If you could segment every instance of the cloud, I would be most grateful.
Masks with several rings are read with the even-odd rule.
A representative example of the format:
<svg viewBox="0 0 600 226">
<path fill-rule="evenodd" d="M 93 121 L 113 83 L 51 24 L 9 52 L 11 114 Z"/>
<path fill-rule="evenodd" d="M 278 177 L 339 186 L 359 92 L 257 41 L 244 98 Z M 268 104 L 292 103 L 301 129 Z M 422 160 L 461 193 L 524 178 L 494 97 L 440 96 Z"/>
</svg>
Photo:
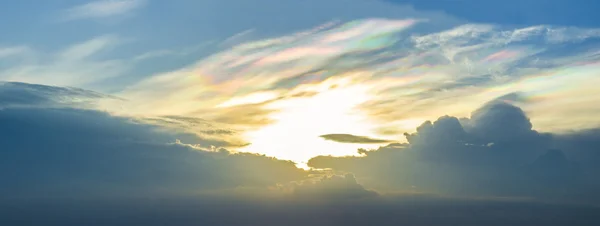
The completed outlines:
<svg viewBox="0 0 600 226">
<path fill-rule="evenodd" d="M 59 47 L 56 51 L 44 51 L 26 46 L 17 46 L 0 48 L 0 58 L 4 59 L 0 66 L 0 80 L 7 81 L 30 83 L 58 86 L 67 86 L 98 90 L 104 92 L 113 92 L 129 85 L 145 72 L 139 68 L 152 67 L 147 64 L 153 64 L 158 61 L 162 61 L 166 58 L 173 59 L 180 59 L 196 53 L 211 43 L 208 42 L 182 49 L 166 50 L 153 50 L 123 54 L 121 48 L 130 45 L 132 38 L 111 34 L 105 34 Z M 151 70 L 162 70 L 159 68 L 152 68 Z"/>
<path fill-rule="evenodd" d="M 552 150 L 537 155 L 531 163 L 522 167 L 510 162 L 523 151 L 533 152 L 521 142 L 514 146 L 514 138 L 499 136 L 495 133 L 469 134 L 473 131 L 491 131 L 499 129 L 507 133 L 530 134 L 529 142 L 545 139 L 543 135 L 530 130 L 524 113 L 519 109 L 501 102 L 484 106 L 469 120 L 444 117 L 436 122 L 424 124 L 409 145 L 392 144 L 377 151 L 366 151 L 363 158 L 333 158 L 329 166 L 337 171 L 354 171 L 358 177 L 351 174 L 329 176 L 327 171 L 306 171 L 296 168 L 294 163 L 255 154 L 239 153 L 216 147 L 207 147 L 207 141 L 176 132 L 166 131 L 155 125 L 94 110 L 76 109 L 80 105 L 69 100 L 83 98 L 100 99 L 108 97 L 84 90 L 17 83 L 4 83 L 0 92 L 4 92 L 0 114 L 0 182 L 0 224 L 17 225 L 40 224 L 63 225 L 75 222 L 88 225 L 161 225 L 167 222 L 172 225 L 207 224 L 218 223 L 232 225 L 258 224 L 263 225 L 362 225 L 366 224 L 393 225 L 403 222 L 413 225 L 430 225 L 454 223 L 463 225 L 487 223 L 519 225 L 576 223 L 580 225 L 596 225 L 597 206 L 547 203 L 521 198 L 490 198 L 472 190 L 496 188 L 492 195 L 502 194 L 513 195 L 523 193 L 495 193 L 506 188 L 506 176 L 515 172 L 527 179 L 516 184 L 517 190 L 537 184 L 536 193 L 571 195 L 572 186 L 584 177 L 594 178 L 595 174 L 582 174 L 580 167 L 560 151 Z M 588 154 L 594 153 L 598 134 L 590 131 L 579 135 L 560 136 L 562 147 L 583 142 Z M 207 127 L 222 132 L 208 121 L 178 116 L 160 118 L 177 124 L 185 123 L 191 127 Z M 373 191 L 374 177 L 379 177 L 388 185 L 412 184 L 409 191 Z M 426 192 L 431 186 L 443 185 L 442 192 L 454 189 L 458 182 L 465 197 Z M 464 137 L 451 135 L 439 140 L 435 137 L 460 131 L 464 122 Z M 496 123 L 499 118 L 514 122 L 501 129 Z M 48 103 L 66 103 L 57 109 Z M 587 194 L 595 194 L 595 187 L 591 187 Z M 16 103 L 32 107 L 14 107 Z M 548 220 L 537 216 L 552 216 Z M 586 199 L 593 200 L 594 196 L 587 195 Z"/>
<path fill-rule="evenodd" d="M 75 6 L 64 11 L 63 19 L 66 20 L 93 19 L 106 18 L 125 15 L 141 7 L 145 4 L 146 0 L 97 0 L 99 1 L 94 1 L 81 5 Z"/>
<path fill-rule="evenodd" d="M 105 58 L 100 57 L 122 43 L 123 39 L 114 35 L 105 35 L 93 38 L 89 40 L 73 44 L 59 51 L 50 54 L 41 52 L 34 49 L 30 50 L 28 56 L 17 59 L 7 67 L 0 71 L 0 79 L 10 81 L 44 84 L 49 85 L 67 86 L 90 87 L 103 80 L 116 77 L 128 71 L 129 67 L 126 60 Z"/>
<path fill-rule="evenodd" d="M 105 100 L 121 101 L 119 98 L 87 90 L 68 87 L 57 87 L 41 85 L 13 82 L 0 82 L 0 108 L 25 107 L 66 108 L 75 107 L 92 109 L 97 107 L 100 101 Z"/>
<path fill-rule="evenodd" d="M 582 131 L 568 135 L 540 133 L 532 129 L 532 124 L 522 110 L 503 101 L 491 101 L 472 113 L 470 118 L 459 118 L 444 115 L 434 122 L 427 121 L 417 128 L 415 133 L 405 133 L 408 144 L 391 144 L 372 151 L 359 150 L 364 156 L 352 157 L 340 157 L 322 156 L 313 158 L 308 162 L 309 166 L 320 168 L 330 168 L 337 171 L 352 172 L 367 186 L 380 190 L 417 190 L 459 195 L 510 196 L 536 197 L 546 200 L 555 200 L 583 202 L 600 198 L 596 191 L 600 181 L 591 175 L 597 172 L 598 159 L 597 151 L 589 148 L 591 144 L 581 141 L 586 140 L 591 141 L 599 138 L 597 133 Z M 565 148 L 559 151 L 556 147 Z"/>
<path fill-rule="evenodd" d="M 325 135 L 321 135 L 320 137 L 324 138 L 324 139 L 342 143 L 390 143 L 394 141 L 371 138 L 363 136 L 359 136 L 348 134 L 327 134 Z"/>
<path fill-rule="evenodd" d="M 0 111 L 0 124 L 4 129 L 0 134 L 1 158 L 0 162 L 2 187 L 0 191 L 3 197 L 44 199 L 54 197 L 74 198 L 154 196 L 159 197 L 170 197 L 192 194 L 201 190 L 234 188 L 238 186 L 263 187 L 302 179 L 306 176 L 304 171 L 295 167 L 294 163 L 254 154 L 236 153 L 217 147 L 209 140 L 189 134 L 164 130 L 156 125 L 139 123 L 136 119 L 112 116 L 104 112 L 80 109 L 77 101 L 59 108 L 48 103 L 69 103 L 69 99 L 98 98 L 105 98 L 94 93 L 75 89 L 13 83 L 7 83 L 2 85 L 2 101 L 3 107 Z M 25 109 L 19 105 L 31 105 Z"/>
<path fill-rule="evenodd" d="M 116 46 L 120 41 L 117 36 L 111 35 L 105 35 L 103 36 L 99 36 L 89 40 L 82 42 L 74 44 L 65 49 L 58 53 L 58 57 L 62 60 L 69 61 L 75 61 L 88 58 L 92 56 L 100 53 L 111 48 Z"/>
<path fill-rule="evenodd" d="M 30 48 L 26 46 L 15 46 L 11 47 L 0 47 L 0 58 L 6 58 L 10 57 L 21 56 L 28 53 L 30 50 Z"/>
<path fill-rule="evenodd" d="M 457 17 L 463 18 L 474 23 L 488 23 L 508 25 L 529 25 L 548 24 L 568 26 L 596 27 L 600 24 L 586 19 L 593 16 L 593 11 L 588 8 L 596 6 L 594 2 L 583 0 L 579 1 L 559 0 L 549 0 L 545 5 L 536 4 L 536 0 L 528 0 L 490 1 L 485 3 L 474 0 L 465 0 L 458 2 L 451 2 L 443 0 L 417 1 L 418 0 L 381 0 L 386 2 L 395 3 L 399 5 L 409 5 L 418 10 L 429 11 L 441 11 Z"/>
<path fill-rule="evenodd" d="M 346 92 L 353 95 L 348 98 L 348 117 L 357 122 L 346 127 L 361 128 L 362 131 L 334 130 L 335 125 L 327 126 L 329 130 L 303 138 L 303 143 L 316 142 L 320 135 L 336 133 L 345 134 L 363 134 L 369 137 L 379 137 L 383 140 L 397 140 L 394 136 L 403 132 L 412 132 L 419 123 L 437 118 L 440 113 L 462 117 L 468 116 L 469 112 L 494 98 L 516 93 L 520 96 L 514 103 L 528 113 L 537 130 L 551 132 L 596 127 L 600 122 L 594 117 L 595 88 L 589 84 L 597 79 L 598 65 L 598 30 L 544 25 L 518 28 L 487 24 L 465 24 L 442 30 L 416 15 L 411 19 L 386 19 L 376 18 L 328 23 L 295 33 L 241 43 L 211 55 L 186 68 L 149 77 L 123 90 L 118 94 L 132 101 L 119 112 L 125 114 L 186 115 L 234 125 L 248 136 L 279 123 L 290 111 L 292 102 L 316 102 L 322 97 L 337 92 Z M 324 115 L 311 117 L 312 121 L 335 124 Z M 570 106 L 551 109 L 553 105 Z M 280 133 L 291 130 L 285 127 Z M 323 106 L 334 106 L 332 102 Z"/>
</svg>

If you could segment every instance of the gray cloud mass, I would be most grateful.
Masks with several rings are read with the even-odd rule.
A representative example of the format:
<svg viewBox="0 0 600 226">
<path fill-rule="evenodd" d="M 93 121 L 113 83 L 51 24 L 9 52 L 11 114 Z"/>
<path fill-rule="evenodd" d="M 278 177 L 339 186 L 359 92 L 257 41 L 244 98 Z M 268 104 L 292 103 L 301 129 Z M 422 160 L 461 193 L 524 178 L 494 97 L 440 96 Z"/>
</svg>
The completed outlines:
<svg viewBox="0 0 600 226">
<path fill-rule="evenodd" d="M 460 118 L 444 116 L 433 122 L 427 121 L 417 128 L 417 133 L 405 134 L 409 143 L 405 145 L 393 144 L 369 151 L 359 150 L 365 156 L 351 157 L 340 157 L 322 156 L 311 159 L 308 165 L 319 168 L 327 168 L 354 173 L 367 186 L 383 190 L 416 190 L 457 195 L 505 196 L 538 198 L 542 200 L 593 202 L 600 199 L 598 192 L 600 181 L 594 175 L 598 173 L 598 149 L 591 146 L 600 136 L 596 131 L 575 132 L 567 135 L 559 134 L 540 133 L 532 129 L 533 125 L 521 109 L 503 101 L 492 101 L 473 112 L 470 118 Z"/>
</svg>

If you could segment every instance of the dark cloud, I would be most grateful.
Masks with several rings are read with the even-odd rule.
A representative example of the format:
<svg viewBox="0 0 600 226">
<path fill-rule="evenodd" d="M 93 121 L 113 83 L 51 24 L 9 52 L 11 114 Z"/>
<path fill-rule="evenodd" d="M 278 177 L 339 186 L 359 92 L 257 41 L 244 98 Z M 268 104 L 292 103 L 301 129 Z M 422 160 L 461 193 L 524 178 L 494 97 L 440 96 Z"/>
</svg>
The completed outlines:
<svg viewBox="0 0 600 226">
<path fill-rule="evenodd" d="M 433 122 L 427 121 L 417 128 L 417 133 L 405 134 L 409 144 L 393 144 L 369 151 L 358 150 L 364 156 L 352 157 L 340 157 L 322 156 L 311 159 L 307 164 L 310 166 L 354 173 L 367 186 L 382 190 L 416 190 L 458 195 L 509 196 L 535 197 L 552 200 L 575 201 L 599 200 L 600 195 L 597 191 L 600 180 L 591 176 L 596 173 L 600 162 L 597 146 L 600 134 L 594 131 L 582 132 L 566 135 L 540 133 L 532 129 L 532 124 L 522 110 L 503 101 L 492 101 L 472 113 L 471 117 L 460 119 L 446 115 Z"/>
<path fill-rule="evenodd" d="M 379 139 L 367 137 L 365 136 L 358 136 L 350 134 L 327 134 L 325 135 L 321 135 L 320 137 L 324 138 L 324 139 L 342 143 L 361 143 L 365 144 L 374 143 L 389 143 L 394 141 L 392 141 Z"/>
<path fill-rule="evenodd" d="M 0 172 L 1 194 L 11 197 L 66 196 L 108 196 L 183 195 L 200 190 L 230 188 L 240 186 L 270 186 L 280 182 L 302 179 L 305 175 L 303 171 L 295 167 L 294 163 L 258 155 L 241 153 L 235 154 L 222 149 L 211 151 L 176 141 L 182 135 L 158 130 L 156 126 L 134 123 L 131 119 L 115 117 L 96 111 L 71 109 L 46 109 L 42 108 L 26 109 L 19 108 L 0 110 L 0 148 Z"/>
<path fill-rule="evenodd" d="M 123 100 L 116 97 L 82 89 L 67 87 L 58 87 L 24 83 L 16 82 L 0 82 L 0 108 L 7 107 L 30 107 L 34 106 L 39 107 L 61 107 L 76 106 L 80 108 L 85 107 L 91 107 L 99 100 L 104 99 Z"/>
</svg>

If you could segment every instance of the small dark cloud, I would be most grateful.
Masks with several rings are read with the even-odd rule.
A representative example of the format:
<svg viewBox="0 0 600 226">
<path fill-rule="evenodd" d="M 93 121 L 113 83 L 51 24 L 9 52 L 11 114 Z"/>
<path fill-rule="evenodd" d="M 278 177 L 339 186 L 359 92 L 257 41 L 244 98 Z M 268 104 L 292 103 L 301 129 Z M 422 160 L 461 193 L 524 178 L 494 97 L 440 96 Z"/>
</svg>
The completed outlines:
<svg viewBox="0 0 600 226">
<path fill-rule="evenodd" d="M 329 140 L 341 143 L 360 143 L 364 144 L 383 143 L 389 143 L 394 141 L 380 139 L 372 138 L 364 136 L 358 136 L 350 134 L 325 134 L 327 135 L 322 135 L 319 137 Z"/>
</svg>

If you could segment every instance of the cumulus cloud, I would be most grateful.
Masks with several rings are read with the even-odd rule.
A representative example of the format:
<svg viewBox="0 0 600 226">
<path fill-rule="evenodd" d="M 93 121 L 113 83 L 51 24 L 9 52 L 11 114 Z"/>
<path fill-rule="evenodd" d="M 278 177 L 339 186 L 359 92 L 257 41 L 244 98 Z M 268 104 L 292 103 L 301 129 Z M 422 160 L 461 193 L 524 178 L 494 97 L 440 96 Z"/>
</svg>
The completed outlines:
<svg viewBox="0 0 600 226">
<path fill-rule="evenodd" d="M 588 132 L 578 132 L 569 135 L 542 133 L 533 130 L 532 124 L 524 112 L 519 108 L 502 101 L 491 101 L 473 112 L 470 118 L 459 118 L 444 115 L 434 122 L 427 121 L 417 128 L 415 133 L 405 133 L 409 144 L 391 144 L 375 150 L 359 150 L 365 156 L 355 157 L 333 157 L 323 156 L 314 158 L 309 161 L 308 166 L 352 172 L 367 186 L 385 190 L 411 190 L 415 189 L 448 194 L 499 196 L 515 196 L 536 197 L 548 200 L 554 200 L 586 202 L 590 199 L 600 198 L 597 192 L 598 180 L 590 175 L 597 171 L 598 157 L 593 160 L 582 158 L 584 152 L 589 156 L 597 156 L 596 150 L 591 150 L 589 144 L 568 139 L 597 140 L 597 132 L 590 136 Z M 555 147 L 565 147 L 561 151 Z"/>
</svg>

